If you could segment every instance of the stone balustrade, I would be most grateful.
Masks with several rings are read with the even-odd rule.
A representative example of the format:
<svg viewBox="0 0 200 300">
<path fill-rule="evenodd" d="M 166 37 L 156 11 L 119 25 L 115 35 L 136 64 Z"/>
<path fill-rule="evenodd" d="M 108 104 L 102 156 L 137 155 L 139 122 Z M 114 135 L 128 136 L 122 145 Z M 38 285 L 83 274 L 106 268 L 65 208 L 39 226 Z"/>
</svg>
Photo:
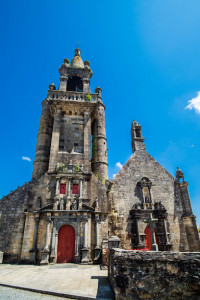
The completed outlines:
<svg viewBox="0 0 200 300">
<path fill-rule="evenodd" d="M 92 93 L 88 93 L 88 95 L 84 95 L 86 94 L 82 92 L 77 92 L 69 91 L 65 92 L 61 91 L 57 91 L 53 90 L 55 91 L 49 91 L 48 94 L 47 99 L 50 100 L 54 100 L 71 101 L 88 102 L 97 102 L 98 98 L 98 94 Z M 91 98 L 87 96 L 90 95 L 91 95 Z"/>
<path fill-rule="evenodd" d="M 55 172 L 60 173 L 83 173 L 84 171 L 84 167 L 81 163 L 81 165 L 74 165 L 71 163 L 68 164 L 58 163 L 55 169 Z"/>
</svg>

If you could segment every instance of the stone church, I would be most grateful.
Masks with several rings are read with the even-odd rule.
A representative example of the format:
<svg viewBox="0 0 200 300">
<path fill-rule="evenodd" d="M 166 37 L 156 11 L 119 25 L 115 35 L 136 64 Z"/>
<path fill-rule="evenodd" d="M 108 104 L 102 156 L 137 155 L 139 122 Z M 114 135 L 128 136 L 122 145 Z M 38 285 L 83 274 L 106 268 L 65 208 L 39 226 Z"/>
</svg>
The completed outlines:
<svg viewBox="0 0 200 300">
<path fill-rule="evenodd" d="M 102 100 L 100 87 L 96 88 L 93 94 L 90 89 L 90 80 L 93 74 L 88 61 L 82 61 L 79 49 L 75 49 L 75 57 L 70 61 L 66 58 L 59 69 L 60 77 L 60 84 L 57 90 L 53 83 L 49 85 L 47 97 L 42 103 L 42 110 L 37 140 L 32 180 L 0 200 L 0 250 L 4 252 L 4 262 L 40 263 L 40 264 L 73 262 L 78 263 L 95 263 L 106 262 L 107 256 L 108 239 L 115 234 L 121 241 L 121 247 L 125 249 L 150 249 L 151 241 L 150 227 L 146 221 L 150 213 L 156 220 L 154 228 L 157 246 L 160 251 L 199 251 L 200 247 L 195 218 L 192 211 L 188 190 L 188 184 L 185 180 L 183 173 L 178 167 L 175 178 L 170 174 L 146 152 L 144 140 L 140 126 L 135 120 L 132 124 L 131 133 L 133 154 L 113 180 L 107 179 L 108 168 L 107 159 L 107 145 L 105 125 L 105 107 Z"/>
</svg>

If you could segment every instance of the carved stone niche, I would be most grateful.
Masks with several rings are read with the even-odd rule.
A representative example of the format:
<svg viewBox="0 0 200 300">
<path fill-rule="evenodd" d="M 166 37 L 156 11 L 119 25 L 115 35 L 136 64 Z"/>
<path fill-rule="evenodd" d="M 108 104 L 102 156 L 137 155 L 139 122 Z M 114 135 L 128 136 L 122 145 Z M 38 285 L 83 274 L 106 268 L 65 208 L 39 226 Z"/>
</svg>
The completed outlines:
<svg viewBox="0 0 200 300">
<path fill-rule="evenodd" d="M 147 177 L 143 177 L 137 184 L 138 188 L 139 187 L 141 195 L 141 209 L 152 209 L 152 202 L 151 189 L 152 183 Z"/>
</svg>

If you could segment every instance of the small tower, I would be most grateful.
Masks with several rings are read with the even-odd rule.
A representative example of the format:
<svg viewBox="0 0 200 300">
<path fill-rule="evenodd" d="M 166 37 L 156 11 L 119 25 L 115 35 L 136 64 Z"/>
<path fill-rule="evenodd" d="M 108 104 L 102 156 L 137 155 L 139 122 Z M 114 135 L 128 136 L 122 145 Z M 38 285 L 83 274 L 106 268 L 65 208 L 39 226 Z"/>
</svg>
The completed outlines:
<svg viewBox="0 0 200 300">
<path fill-rule="evenodd" d="M 98 102 L 94 110 L 93 114 L 92 133 L 93 137 L 92 142 L 92 171 L 97 175 L 99 179 L 105 181 L 107 178 L 108 174 L 107 167 L 108 169 L 107 158 L 107 144 L 105 126 L 105 107 L 103 103 L 102 104 L 101 93 L 101 88 L 98 86 L 95 90 L 95 91 L 98 96 Z"/>
<path fill-rule="evenodd" d="M 142 133 L 140 124 L 134 120 L 132 124 L 131 130 L 132 142 L 132 146 L 133 152 L 138 151 L 146 150 L 145 149 L 144 138 L 142 137 Z"/>
</svg>

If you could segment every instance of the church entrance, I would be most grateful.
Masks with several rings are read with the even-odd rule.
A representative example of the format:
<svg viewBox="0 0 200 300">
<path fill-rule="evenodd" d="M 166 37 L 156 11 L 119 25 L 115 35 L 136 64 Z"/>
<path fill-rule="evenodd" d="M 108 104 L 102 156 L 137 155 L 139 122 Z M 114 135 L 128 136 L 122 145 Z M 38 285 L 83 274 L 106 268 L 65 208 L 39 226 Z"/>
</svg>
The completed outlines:
<svg viewBox="0 0 200 300">
<path fill-rule="evenodd" d="M 60 228 L 58 236 L 58 240 L 57 259 L 57 263 L 70 263 L 74 262 L 75 254 L 75 231 L 73 227 L 69 225 L 65 225 Z"/>
<path fill-rule="evenodd" d="M 145 229 L 144 234 L 145 232 L 145 248 L 146 248 L 150 251 L 151 251 L 152 243 L 152 241 L 151 230 L 149 226 L 148 225 Z M 157 246 L 158 244 L 157 234 L 155 229 L 154 227 L 154 231 L 156 242 Z"/>
</svg>

